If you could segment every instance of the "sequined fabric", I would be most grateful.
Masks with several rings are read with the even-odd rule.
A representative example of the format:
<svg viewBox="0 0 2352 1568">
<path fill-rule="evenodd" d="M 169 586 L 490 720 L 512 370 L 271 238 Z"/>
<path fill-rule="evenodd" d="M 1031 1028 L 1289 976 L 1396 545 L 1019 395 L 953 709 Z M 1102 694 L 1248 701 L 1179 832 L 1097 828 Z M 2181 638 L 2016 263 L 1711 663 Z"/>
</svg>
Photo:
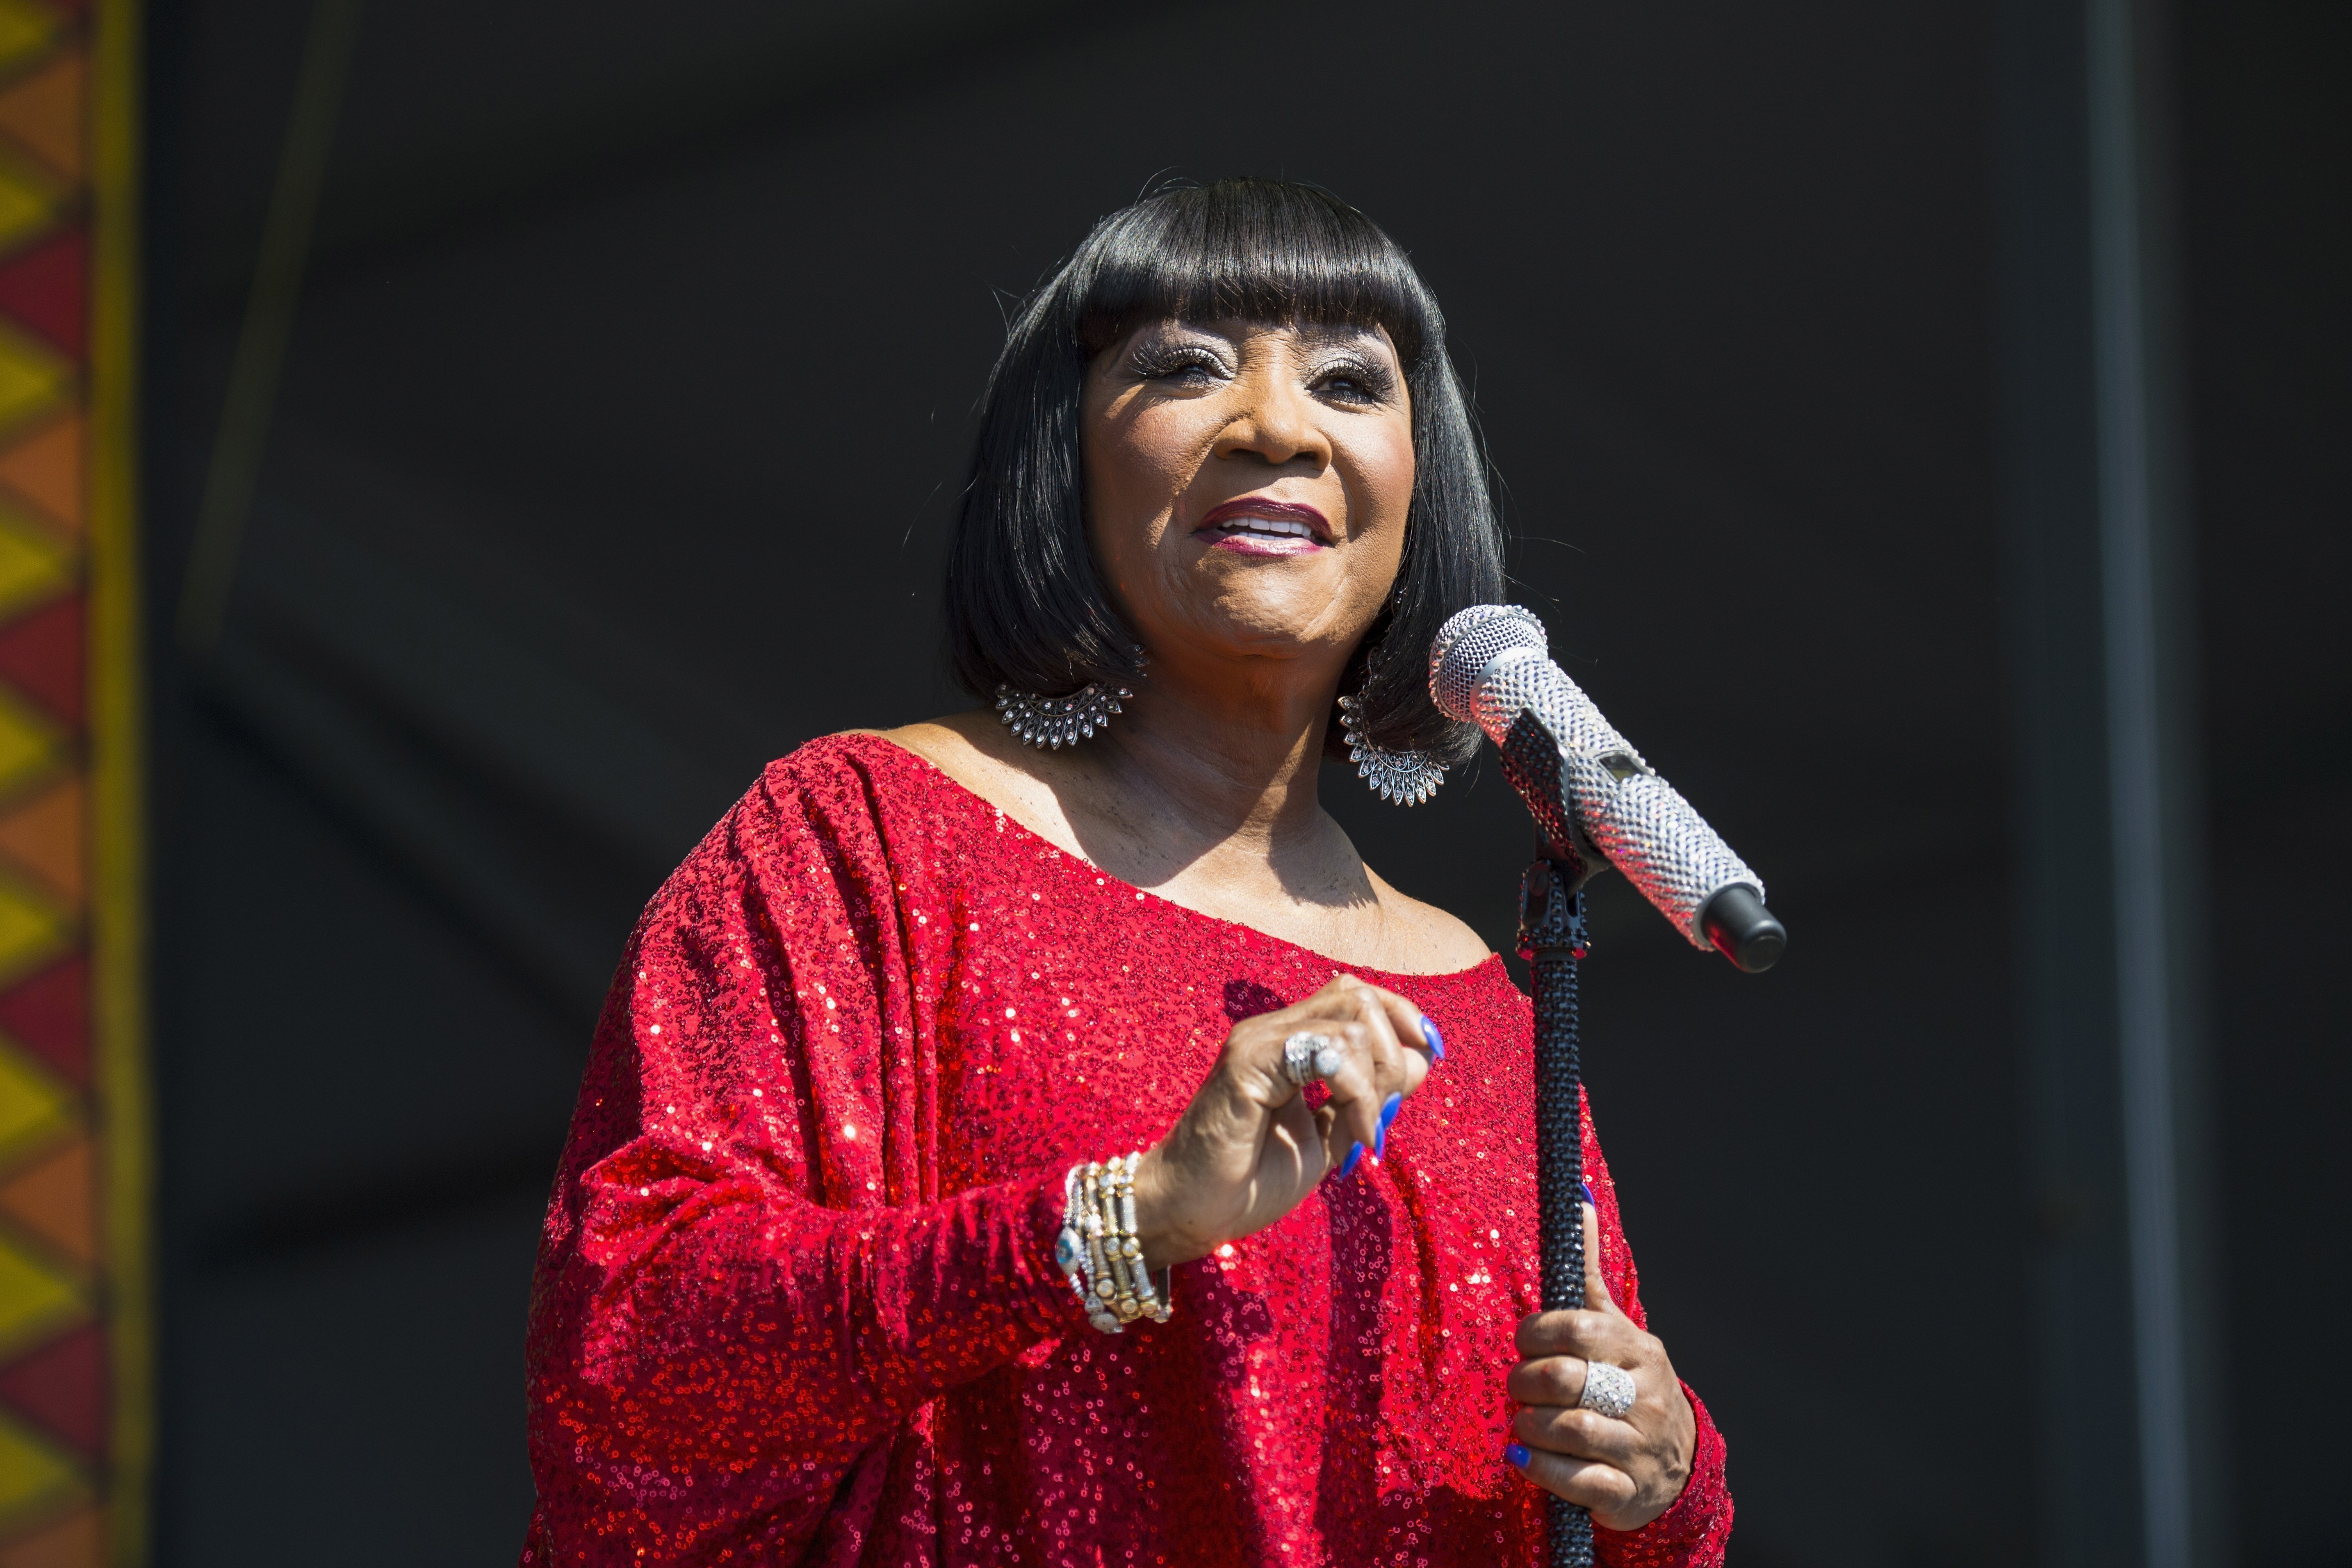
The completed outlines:
<svg viewBox="0 0 2352 1568">
<path fill-rule="evenodd" d="M 1359 974 L 1409 996 L 1444 1026 L 1449 1056 L 1394 1122 L 1385 1162 L 1326 1185 L 1279 1225 L 1174 1271 L 1175 1321 L 1106 1337 L 1088 1327 L 1050 1257 L 1070 1163 L 1152 1144 L 1187 1104 L 1235 1020 L 1303 999 L 1339 970 L 1328 958 L 1143 894 L 1034 837 L 918 758 L 876 737 L 824 739 L 775 763 L 654 898 L 633 937 L 600 1026 L 545 1226 L 530 1331 L 530 1439 L 538 1498 L 525 1564 L 1329 1564 L 1444 1568 L 1539 1561 L 1541 1495 L 1504 1461 L 1515 1321 L 1538 1303 L 1529 1007 L 1497 959 L 1454 975 Z M 1694 1395 L 1700 1432 L 1694 1477 L 1672 1510 L 1637 1533 L 1599 1532 L 1604 1563 L 1717 1564 L 1731 1521 L 1720 1437 Z M 1643 1314 L 1609 1173 L 1587 1120 L 1584 1158 L 1601 1221 L 1603 1278 L 1637 1322 Z"/>
</svg>

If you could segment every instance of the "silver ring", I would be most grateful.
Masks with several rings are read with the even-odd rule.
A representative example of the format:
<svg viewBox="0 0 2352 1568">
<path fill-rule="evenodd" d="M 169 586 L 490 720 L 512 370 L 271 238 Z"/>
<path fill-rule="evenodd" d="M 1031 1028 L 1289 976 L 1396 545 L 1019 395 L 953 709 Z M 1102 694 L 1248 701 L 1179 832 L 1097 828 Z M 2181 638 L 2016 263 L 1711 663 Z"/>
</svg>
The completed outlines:
<svg viewBox="0 0 2352 1568">
<path fill-rule="evenodd" d="M 1587 1378 L 1578 1405 L 1611 1419 L 1622 1419 L 1633 1407 L 1636 1398 L 1636 1384 L 1633 1374 L 1624 1369 L 1610 1363 L 1588 1362 Z"/>
<path fill-rule="evenodd" d="M 1286 1037 L 1283 1048 L 1283 1067 L 1285 1074 L 1294 1085 L 1303 1087 L 1309 1082 L 1327 1079 L 1337 1073 L 1344 1063 L 1344 1054 L 1339 1044 L 1328 1037 L 1310 1031 L 1298 1031 Z"/>
</svg>

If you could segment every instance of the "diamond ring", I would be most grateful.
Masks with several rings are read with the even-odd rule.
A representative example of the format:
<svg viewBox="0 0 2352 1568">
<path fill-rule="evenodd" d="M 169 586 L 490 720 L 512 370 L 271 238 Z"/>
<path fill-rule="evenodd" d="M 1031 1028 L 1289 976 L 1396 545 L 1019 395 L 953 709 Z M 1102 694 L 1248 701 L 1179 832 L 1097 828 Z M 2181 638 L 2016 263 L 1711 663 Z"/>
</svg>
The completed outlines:
<svg viewBox="0 0 2352 1568">
<path fill-rule="evenodd" d="M 1338 1072 L 1344 1062 L 1344 1054 L 1339 1044 L 1328 1037 L 1310 1031 L 1298 1031 L 1286 1037 L 1283 1048 L 1283 1068 L 1286 1076 L 1296 1085 L 1303 1087 L 1308 1082 L 1327 1079 Z"/>
<path fill-rule="evenodd" d="M 1636 1394 L 1635 1380 L 1629 1371 L 1610 1363 L 1589 1362 L 1586 1380 L 1578 1405 L 1611 1419 L 1622 1419 L 1633 1407 Z"/>
</svg>

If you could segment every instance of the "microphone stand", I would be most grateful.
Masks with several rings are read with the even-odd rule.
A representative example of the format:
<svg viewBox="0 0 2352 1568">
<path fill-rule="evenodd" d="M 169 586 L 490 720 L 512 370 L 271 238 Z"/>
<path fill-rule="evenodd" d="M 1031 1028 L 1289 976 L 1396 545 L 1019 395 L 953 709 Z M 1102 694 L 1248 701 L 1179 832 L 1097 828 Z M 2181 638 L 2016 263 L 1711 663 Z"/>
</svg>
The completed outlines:
<svg viewBox="0 0 2352 1568">
<path fill-rule="evenodd" d="M 1584 865 L 1555 858 L 1548 851 L 1528 868 L 1522 879 L 1518 951 L 1532 968 L 1538 1175 L 1541 1306 L 1547 1311 L 1580 1309 L 1585 1304 L 1580 1060 L 1579 965 L 1589 948 L 1581 889 Z M 1587 1509 L 1547 1494 L 1550 1568 L 1590 1568 L 1594 1562 L 1592 1526 Z"/>
<path fill-rule="evenodd" d="M 1546 1311 L 1580 1309 L 1585 1305 L 1578 967 L 1589 949 L 1581 887 L 1603 864 L 1563 811 L 1559 745 L 1529 711 L 1522 711 L 1498 747 L 1503 772 L 1536 819 L 1539 856 L 1522 877 L 1517 950 L 1532 967 L 1541 1304 Z M 1549 1568 L 1590 1568 L 1594 1560 L 1591 1521 L 1586 1508 L 1547 1495 Z"/>
<path fill-rule="evenodd" d="M 1517 665 L 1497 666 L 1503 651 L 1543 651 L 1540 626 L 1524 610 L 1480 605 L 1449 619 L 1433 651 L 1431 695 L 1450 717 L 1478 721 L 1496 742 L 1503 773 L 1536 822 L 1539 856 L 1522 879 L 1517 950 L 1532 967 L 1541 1301 L 1544 1311 L 1580 1309 L 1585 1305 L 1578 968 L 1589 947 L 1581 888 L 1607 862 L 1575 823 L 1562 765 L 1564 739 L 1549 731 L 1538 710 L 1549 710 L 1565 732 L 1583 724 L 1617 747 L 1624 744 L 1556 666 L 1529 673 Z M 1675 867 L 1738 875 L 1719 884 L 1697 914 L 1697 930 L 1740 969 L 1753 973 L 1770 967 L 1785 948 L 1786 929 L 1766 910 L 1752 874 L 1674 791 L 1664 795 L 1608 828 L 1639 854 L 1654 844 Z M 1590 1568 L 1594 1559 L 1593 1525 L 1586 1509 L 1548 1498 L 1548 1559 L 1551 1568 Z M 1623 756 L 1577 754 L 1607 769 L 1621 784 L 1644 767 L 1627 747 Z M 1654 864 L 1641 887 L 1663 910 L 1677 900 Z M 1524 622 L 1497 643 L 1482 644 L 1496 616 Z M 1515 710 L 1507 730 L 1496 736 L 1489 722 Z"/>
</svg>

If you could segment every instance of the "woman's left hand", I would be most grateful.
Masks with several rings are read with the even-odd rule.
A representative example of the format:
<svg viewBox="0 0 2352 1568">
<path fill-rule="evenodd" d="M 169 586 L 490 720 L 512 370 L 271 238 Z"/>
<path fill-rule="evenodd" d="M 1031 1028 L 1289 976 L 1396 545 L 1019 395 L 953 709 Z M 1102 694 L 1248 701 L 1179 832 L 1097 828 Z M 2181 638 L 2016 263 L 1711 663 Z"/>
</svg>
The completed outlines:
<svg viewBox="0 0 2352 1568">
<path fill-rule="evenodd" d="M 1696 1434 L 1694 1414 L 1660 1341 L 1633 1324 L 1615 1304 L 1601 1277 L 1599 1228 L 1595 1210 L 1583 1205 L 1586 1309 L 1530 1314 L 1519 1322 L 1516 1342 L 1522 1359 L 1508 1375 L 1507 1394 L 1521 1405 L 1507 1458 L 1543 1489 L 1589 1509 L 1597 1523 L 1614 1531 L 1633 1531 L 1662 1515 L 1680 1495 L 1691 1473 Z M 1635 1403 L 1622 1420 L 1579 1407 L 1589 1362 L 1614 1364 L 1631 1373 L 1635 1382 Z"/>
</svg>

